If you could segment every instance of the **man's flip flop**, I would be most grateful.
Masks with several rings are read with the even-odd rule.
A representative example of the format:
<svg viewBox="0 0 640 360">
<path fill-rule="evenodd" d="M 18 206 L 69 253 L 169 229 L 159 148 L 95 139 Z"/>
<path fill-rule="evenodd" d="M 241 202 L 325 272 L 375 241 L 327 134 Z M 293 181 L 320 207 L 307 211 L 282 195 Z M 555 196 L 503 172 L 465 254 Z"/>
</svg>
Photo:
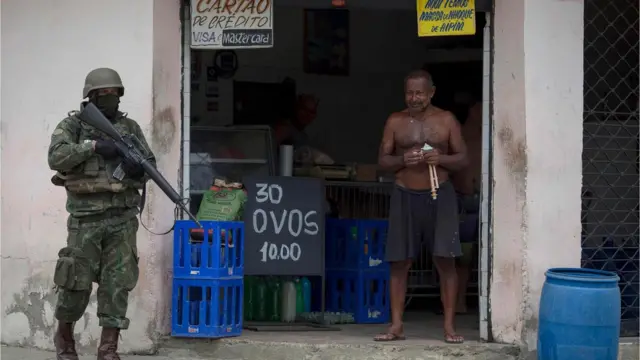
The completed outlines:
<svg viewBox="0 0 640 360">
<path fill-rule="evenodd" d="M 448 344 L 460 344 L 464 343 L 464 337 L 460 335 L 457 335 L 445 334 L 444 338 L 444 342 Z"/>
<path fill-rule="evenodd" d="M 373 340 L 377 342 L 403 341 L 407 338 L 403 335 L 399 335 L 389 332 L 390 333 L 381 334 L 377 335 Z"/>
</svg>

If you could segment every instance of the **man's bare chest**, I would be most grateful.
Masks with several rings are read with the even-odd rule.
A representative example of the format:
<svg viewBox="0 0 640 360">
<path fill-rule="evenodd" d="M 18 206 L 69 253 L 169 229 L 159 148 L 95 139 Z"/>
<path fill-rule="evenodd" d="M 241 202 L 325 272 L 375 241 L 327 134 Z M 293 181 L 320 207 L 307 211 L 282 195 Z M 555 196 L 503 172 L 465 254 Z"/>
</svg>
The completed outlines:
<svg viewBox="0 0 640 360">
<path fill-rule="evenodd" d="M 407 119 L 405 123 L 395 132 L 395 141 L 398 146 L 402 148 L 422 147 L 425 143 L 438 148 L 446 148 L 448 143 L 449 130 L 435 121 L 428 121 L 430 120 L 420 121 Z"/>
</svg>

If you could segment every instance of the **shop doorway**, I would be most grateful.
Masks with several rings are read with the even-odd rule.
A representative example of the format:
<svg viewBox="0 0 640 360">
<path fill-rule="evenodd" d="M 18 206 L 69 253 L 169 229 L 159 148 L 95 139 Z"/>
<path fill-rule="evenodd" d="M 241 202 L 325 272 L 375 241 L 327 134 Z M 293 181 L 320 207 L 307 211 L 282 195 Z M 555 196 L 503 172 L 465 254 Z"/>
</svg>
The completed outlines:
<svg viewBox="0 0 640 360">
<path fill-rule="evenodd" d="M 309 144 L 331 162 L 333 166 L 314 166 L 327 178 L 328 214 L 346 218 L 383 219 L 387 216 L 391 179 L 388 175 L 375 170 L 378 149 L 384 123 L 390 113 L 403 109 L 403 79 L 411 70 L 424 69 L 431 73 L 437 88 L 434 104 L 453 112 L 462 124 L 468 119 L 473 105 L 479 103 L 483 132 L 489 129 L 489 90 L 489 18 L 485 12 L 477 13 L 477 30 L 474 36 L 439 38 L 417 38 L 415 21 L 415 2 L 407 1 L 407 7 L 396 9 L 381 9 L 362 7 L 331 9 L 330 5 L 308 9 L 289 1 L 284 6 L 277 1 L 274 8 L 274 48 L 224 51 L 190 49 L 189 28 L 185 29 L 184 61 L 185 67 L 184 85 L 183 158 L 183 193 L 190 201 L 192 212 L 197 212 L 204 190 L 209 188 L 214 177 L 238 180 L 249 174 L 277 174 L 277 134 L 273 130 L 281 122 L 296 116 L 296 100 L 302 96 L 317 104 L 314 121 L 305 129 Z M 476 246 L 468 247 L 473 252 L 466 299 L 467 313 L 458 317 L 460 332 L 469 340 L 489 340 L 488 309 L 488 271 L 482 272 L 477 269 L 489 267 L 488 216 L 480 216 Z M 426 253 L 412 268 L 406 305 L 409 337 L 415 331 L 420 338 L 431 336 L 422 333 L 426 323 L 433 331 L 434 339 L 442 339 L 438 276 Z M 489 178 L 489 137 L 478 134 L 481 155 L 482 183 L 487 185 Z M 341 48 L 339 58 L 327 58 L 314 46 L 327 41 Z M 479 186 L 482 207 L 480 214 L 488 214 L 490 194 L 488 186 Z M 331 16 L 338 13 L 325 27 L 309 24 Z M 373 327 L 360 334 L 367 337 L 383 327 Z M 322 30 L 334 35 L 322 37 Z M 189 18 L 188 3 L 184 13 Z"/>
</svg>

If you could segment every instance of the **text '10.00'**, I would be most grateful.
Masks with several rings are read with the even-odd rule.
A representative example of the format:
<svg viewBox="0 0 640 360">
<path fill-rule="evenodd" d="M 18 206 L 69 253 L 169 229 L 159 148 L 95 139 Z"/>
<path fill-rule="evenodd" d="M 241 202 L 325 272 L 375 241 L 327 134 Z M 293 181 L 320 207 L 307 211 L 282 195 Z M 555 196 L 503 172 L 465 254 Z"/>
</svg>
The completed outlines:
<svg viewBox="0 0 640 360">
<path fill-rule="evenodd" d="M 265 241 L 263 245 L 260 250 L 261 256 L 261 261 L 266 262 L 269 260 L 286 260 L 299 261 L 301 254 L 301 249 L 299 245 L 295 242 L 288 245 L 286 244 L 281 244 L 278 246 L 277 244 L 271 243 Z"/>
</svg>

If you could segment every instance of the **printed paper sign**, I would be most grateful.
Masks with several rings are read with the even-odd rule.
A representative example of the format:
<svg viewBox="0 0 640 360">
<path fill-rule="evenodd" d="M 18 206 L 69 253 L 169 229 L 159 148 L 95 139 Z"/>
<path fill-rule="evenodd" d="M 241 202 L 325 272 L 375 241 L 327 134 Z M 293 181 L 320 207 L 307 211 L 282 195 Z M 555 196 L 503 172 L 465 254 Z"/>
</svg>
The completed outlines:
<svg viewBox="0 0 640 360">
<path fill-rule="evenodd" d="M 199 49 L 226 49 L 259 48 L 273 47 L 273 0 L 191 0 L 191 47 Z"/>
<path fill-rule="evenodd" d="M 472 35 L 476 34 L 475 14 L 475 0 L 417 0 L 418 37 L 436 36 Z"/>
</svg>

